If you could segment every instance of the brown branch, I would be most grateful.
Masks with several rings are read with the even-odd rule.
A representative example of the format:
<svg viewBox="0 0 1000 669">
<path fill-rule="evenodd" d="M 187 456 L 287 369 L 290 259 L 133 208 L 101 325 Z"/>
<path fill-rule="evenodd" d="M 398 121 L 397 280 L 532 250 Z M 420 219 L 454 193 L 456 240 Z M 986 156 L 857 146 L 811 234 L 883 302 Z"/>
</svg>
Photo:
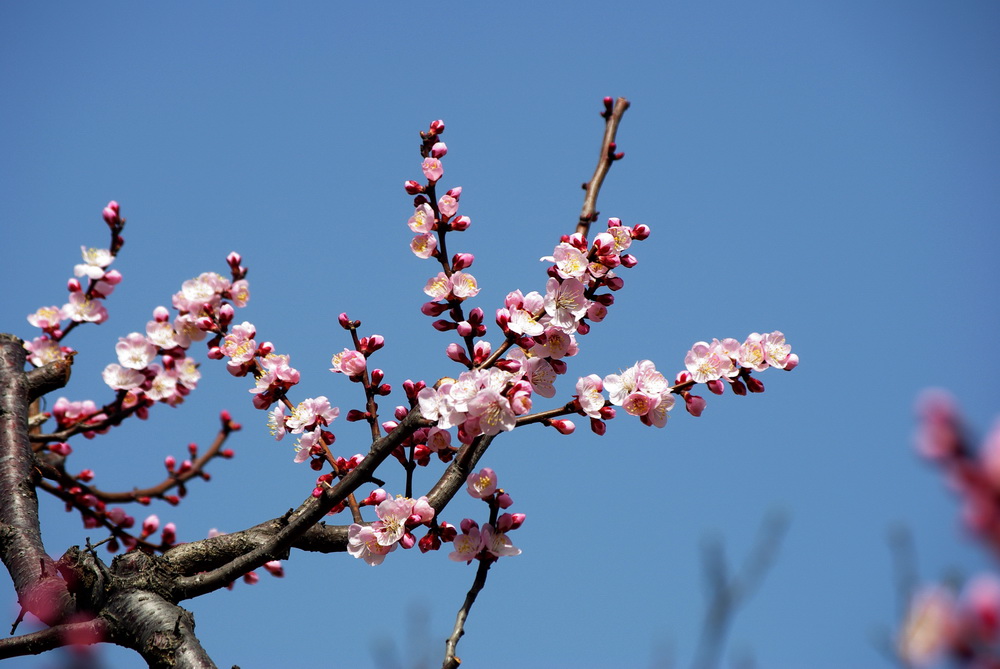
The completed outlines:
<svg viewBox="0 0 1000 669">
<path fill-rule="evenodd" d="M 40 532 L 37 497 L 34 485 L 33 454 L 28 436 L 29 384 L 24 371 L 26 355 L 22 340 L 9 334 L 0 334 L 0 501 L 0 557 L 10 573 L 21 606 L 50 625 L 58 622 L 73 609 L 73 602 L 65 583 L 58 575 L 54 561 L 45 551 Z"/>
<path fill-rule="evenodd" d="M 630 105 L 629 101 L 624 98 L 617 98 L 612 108 L 609 97 L 605 102 L 606 111 L 601 115 L 605 117 L 606 125 L 598 163 L 593 176 L 584 186 L 586 192 L 576 231 L 586 237 L 591 223 L 596 220 L 599 213 L 596 209 L 597 200 L 600 189 L 613 161 L 619 159 L 622 155 L 615 153 L 616 146 L 615 141 L 618 126 L 624 113 Z"/>
<path fill-rule="evenodd" d="M 455 654 L 457 644 L 464 633 L 464 625 L 469 613 L 479 593 L 485 585 L 487 574 L 493 562 L 492 560 L 481 560 L 472 586 L 467 594 L 462 606 L 458 612 L 452 634 L 446 641 L 446 651 L 444 661 L 442 665 L 443 669 L 455 669 L 461 664 L 461 660 Z"/>
<path fill-rule="evenodd" d="M 0 660 L 8 659 L 14 657 L 40 654 L 61 647 L 69 645 L 88 645 L 105 641 L 109 630 L 107 621 L 99 618 L 84 622 L 70 623 L 55 626 L 36 632 L 15 637 L 0 638 Z"/>
<path fill-rule="evenodd" d="M 358 466 L 318 497 L 310 497 L 288 516 L 286 525 L 269 541 L 209 572 L 178 578 L 175 583 L 173 596 L 176 601 L 192 598 L 223 587 L 233 580 L 273 559 L 286 554 L 295 541 L 323 518 L 328 511 L 342 502 L 359 487 L 370 480 L 376 469 L 391 455 L 392 451 L 417 429 L 431 424 L 419 414 L 419 410 L 413 409 L 392 432 L 373 443 L 371 450 Z"/>
<path fill-rule="evenodd" d="M 28 385 L 28 394 L 30 403 L 48 393 L 65 386 L 70 379 L 73 354 L 49 363 L 39 368 L 30 370 L 25 374 Z"/>
</svg>

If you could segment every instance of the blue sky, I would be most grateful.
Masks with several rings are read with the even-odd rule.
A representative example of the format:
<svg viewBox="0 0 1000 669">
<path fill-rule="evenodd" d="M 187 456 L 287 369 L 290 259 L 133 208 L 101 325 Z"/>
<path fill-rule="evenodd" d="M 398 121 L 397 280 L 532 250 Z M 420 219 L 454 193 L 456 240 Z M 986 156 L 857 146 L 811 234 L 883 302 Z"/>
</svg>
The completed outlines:
<svg viewBox="0 0 1000 669">
<path fill-rule="evenodd" d="M 225 271 L 224 255 L 238 249 L 250 270 L 252 301 L 242 313 L 303 372 L 300 398 L 325 394 L 345 410 L 358 404 L 357 388 L 328 372 L 330 355 L 348 344 L 335 319 L 343 310 L 388 340 L 376 361 L 392 384 L 456 372 L 442 352 L 450 341 L 417 312 L 431 267 L 410 253 L 404 180 L 420 178 L 417 133 L 438 117 L 447 122 L 444 184 L 463 187 L 462 210 L 474 223 L 449 249 L 475 253 L 480 305 L 491 314 L 508 291 L 542 289 L 545 255 L 574 224 L 597 153 L 603 95 L 632 99 L 618 138 L 627 158 L 614 166 L 598 203 L 602 214 L 653 227 L 608 319 L 587 336 L 558 397 L 569 397 L 577 375 L 613 373 L 647 357 L 672 374 L 694 341 L 782 329 L 803 363 L 792 374 L 766 371 L 764 395 L 713 397 L 698 420 L 679 411 L 662 431 L 622 416 L 601 439 L 584 431 L 567 438 L 535 425 L 498 440 L 485 459 L 529 519 L 512 537 L 524 553 L 495 566 L 458 650 L 469 666 L 578 667 L 688 665 L 704 610 L 699 545 L 707 535 L 721 537 L 734 561 L 747 555 L 762 519 L 773 509 L 786 509 L 792 521 L 776 565 L 733 626 L 724 657 L 771 667 L 888 667 L 875 645 L 898 615 L 886 532 L 897 524 L 911 528 L 923 577 L 974 571 L 989 563 L 957 523 L 957 506 L 938 476 L 912 453 L 913 401 L 928 385 L 951 389 L 980 435 L 1000 414 L 992 357 L 1000 341 L 996 303 L 1000 158 L 1000 6 L 987 2 L 598 3 L 371 5 L 227 3 L 171 5 L 4 3 L 0 9 L 0 196 L 5 204 L 2 329 L 33 336 L 24 316 L 42 305 L 60 304 L 80 246 L 106 245 L 101 207 L 116 198 L 129 221 L 117 267 L 126 278 L 109 302 L 111 321 L 72 333 L 79 351 L 67 397 L 108 397 L 98 372 L 113 359 L 116 339 L 141 328 L 184 280 L 204 271 Z M 397 551 L 378 569 L 344 556 L 293 555 L 286 576 L 189 601 L 203 642 L 221 666 L 261 667 L 333 660 L 346 666 L 435 666 L 474 570 L 436 555 Z M 125 489 L 159 479 L 163 456 L 211 439 L 219 408 L 229 408 L 247 427 L 232 440 L 237 459 L 219 463 L 179 508 L 154 507 L 188 541 L 279 515 L 309 494 L 315 474 L 292 463 L 291 445 L 272 441 L 241 380 L 206 361 L 202 385 L 182 408 L 157 407 L 147 424 L 126 425 L 111 436 L 75 445 L 74 466 L 95 468 L 104 487 Z M 43 529 L 54 556 L 88 536 L 76 517 L 43 500 Z M 343 456 L 364 450 L 364 427 L 339 422 L 336 432 Z M 134 654 L 111 647 L 101 656 L 110 668 L 136 666 Z M 459 499 L 445 514 L 454 523 L 480 509 Z M 55 667 L 58 657 L 19 661 L 25 667 Z M 17 616 L 7 583 L 0 590 L 10 620 Z"/>
</svg>

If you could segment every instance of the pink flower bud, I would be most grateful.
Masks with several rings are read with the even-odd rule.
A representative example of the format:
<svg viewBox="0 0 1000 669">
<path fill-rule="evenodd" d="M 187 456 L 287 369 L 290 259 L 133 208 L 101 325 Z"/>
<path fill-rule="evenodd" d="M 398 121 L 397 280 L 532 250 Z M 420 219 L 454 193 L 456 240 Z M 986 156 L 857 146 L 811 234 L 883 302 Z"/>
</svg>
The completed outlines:
<svg viewBox="0 0 1000 669">
<path fill-rule="evenodd" d="M 692 415 L 696 417 L 701 415 L 706 405 L 706 401 L 702 397 L 685 393 L 684 396 L 686 410 Z"/>
<path fill-rule="evenodd" d="M 81 291 L 82 287 L 79 280 L 76 278 L 70 278 L 67 283 L 67 290 L 71 293 L 76 293 Z"/>
<path fill-rule="evenodd" d="M 234 251 L 227 255 L 226 260 L 228 265 L 232 268 L 238 268 L 242 261 L 242 258 L 240 254 Z"/>
<path fill-rule="evenodd" d="M 421 305 L 421 312 L 425 315 L 431 317 L 436 317 L 440 315 L 449 308 L 448 303 L 428 302 Z"/>
<path fill-rule="evenodd" d="M 717 395 L 723 395 L 725 386 L 724 383 L 721 379 L 715 379 L 710 381 L 706 382 L 707 388 L 713 393 Z"/>
<path fill-rule="evenodd" d="M 104 274 L 101 280 L 106 283 L 112 286 L 118 285 L 122 280 L 123 278 L 121 274 L 118 270 L 112 269 Z"/>
<path fill-rule="evenodd" d="M 160 521 L 157 515 L 154 514 L 149 516 L 143 521 L 142 528 L 143 536 L 148 536 L 156 532 L 159 527 Z"/>
<path fill-rule="evenodd" d="M 249 585 L 256 585 L 259 581 L 259 576 L 255 571 L 251 571 L 246 574 L 242 577 L 245 583 Z"/>
<path fill-rule="evenodd" d="M 741 380 L 737 379 L 731 382 L 731 387 L 734 393 L 739 396 L 745 396 L 747 393 L 747 388 Z"/>
<path fill-rule="evenodd" d="M 222 305 L 219 311 L 219 321 L 221 325 L 225 326 L 232 322 L 235 315 L 234 307 L 231 304 L 227 303 Z"/>
<path fill-rule="evenodd" d="M 110 201 L 107 206 L 103 209 L 102 216 L 107 224 L 113 227 L 120 223 L 119 204 L 115 201 Z"/>
<path fill-rule="evenodd" d="M 165 467 L 169 472 L 173 473 L 174 469 L 176 465 L 176 460 L 174 456 L 170 455 L 165 458 L 164 463 Z"/>
<path fill-rule="evenodd" d="M 463 231 L 468 229 L 471 224 L 471 220 L 468 216 L 459 216 L 449 222 L 451 229 L 455 231 Z"/>
<path fill-rule="evenodd" d="M 452 360 L 469 366 L 471 363 L 463 347 L 457 343 L 450 343 L 446 349 L 446 355 Z"/>
<path fill-rule="evenodd" d="M 431 153 L 432 157 L 437 158 L 443 157 L 447 154 L 448 150 L 446 145 L 442 142 L 436 142 L 431 148 Z"/>
<path fill-rule="evenodd" d="M 648 225 L 643 224 L 639 224 L 632 227 L 631 231 L 631 235 L 633 239 L 640 241 L 645 240 L 650 235 L 651 231 Z"/>
<path fill-rule="evenodd" d="M 441 546 L 441 540 L 434 532 L 429 532 L 419 540 L 418 545 L 419 550 L 423 553 L 433 550 L 438 550 Z"/>
<path fill-rule="evenodd" d="M 170 312 L 164 306 L 159 306 L 154 309 L 153 313 L 153 317 L 156 322 L 164 322 L 168 321 L 170 317 Z"/>
<path fill-rule="evenodd" d="M 572 421 L 564 419 L 556 419 L 550 421 L 550 425 L 562 434 L 567 435 L 572 434 L 575 430 L 575 425 Z"/>
<path fill-rule="evenodd" d="M 176 540 L 176 528 L 175 524 L 171 522 L 166 524 L 163 528 L 161 535 L 162 541 L 163 544 L 170 545 L 174 544 Z"/>
<path fill-rule="evenodd" d="M 607 426 L 605 422 L 599 419 L 595 418 L 590 419 L 591 430 L 599 436 L 603 436 L 606 432 Z"/>
<path fill-rule="evenodd" d="M 360 410 L 352 409 L 347 412 L 346 419 L 349 422 L 355 422 L 368 419 L 369 414 Z"/>
<path fill-rule="evenodd" d="M 443 134 L 445 129 L 445 125 L 444 121 L 439 119 L 431 122 L 430 127 L 430 134 L 434 135 L 438 135 Z"/>
<path fill-rule="evenodd" d="M 760 380 L 754 377 L 747 375 L 746 380 L 747 389 L 753 393 L 761 393 L 765 390 L 764 385 Z"/>
<path fill-rule="evenodd" d="M 474 255 L 470 253 L 456 253 L 452 259 L 452 270 L 457 271 L 463 270 L 473 265 L 474 260 Z"/>
<path fill-rule="evenodd" d="M 417 182 L 412 180 L 409 180 L 404 183 L 404 187 L 407 193 L 411 195 L 416 195 L 424 192 L 424 186 Z"/>
<path fill-rule="evenodd" d="M 264 569 L 274 577 L 280 578 L 284 576 L 284 571 L 280 560 L 273 560 L 263 564 Z"/>
<path fill-rule="evenodd" d="M 513 500 L 509 494 L 504 492 L 497 496 L 497 503 L 500 508 L 505 509 L 509 508 L 513 504 Z"/>
<path fill-rule="evenodd" d="M 799 365 L 799 356 L 796 354 L 791 354 L 786 358 L 786 363 L 784 369 L 786 371 L 790 371 Z"/>
<path fill-rule="evenodd" d="M 222 360 L 225 356 L 220 347 L 216 346 L 208 348 L 207 356 L 209 359 L 216 360 Z"/>
<path fill-rule="evenodd" d="M 452 322 L 443 319 L 441 320 L 437 320 L 432 323 L 432 325 L 436 330 L 444 332 L 457 329 L 458 325 Z"/>
<path fill-rule="evenodd" d="M 627 268 L 631 268 L 637 265 L 638 259 L 634 256 L 630 254 L 623 254 L 620 259 L 622 265 Z"/>
<path fill-rule="evenodd" d="M 341 326 L 346 330 L 350 330 L 352 326 L 351 327 L 351 322 L 346 313 L 341 313 L 338 317 L 338 321 Z"/>
</svg>

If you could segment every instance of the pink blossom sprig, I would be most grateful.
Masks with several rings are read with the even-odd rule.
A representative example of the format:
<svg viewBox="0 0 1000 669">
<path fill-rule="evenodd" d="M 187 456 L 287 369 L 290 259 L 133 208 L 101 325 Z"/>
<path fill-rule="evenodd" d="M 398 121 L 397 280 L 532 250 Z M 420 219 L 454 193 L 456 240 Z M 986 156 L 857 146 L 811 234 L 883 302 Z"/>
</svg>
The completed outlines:
<svg viewBox="0 0 1000 669">
<path fill-rule="evenodd" d="M 67 472 L 64 465 L 57 467 L 38 463 L 46 480 L 40 481 L 39 487 L 65 502 L 67 511 L 77 510 L 87 528 L 103 527 L 111 533 L 111 540 L 106 543 L 109 551 L 115 552 L 122 546 L 129 550 L 140 548 L 149 552 L 166 550 L 172 542 L 156 544 L 146 540 L 150 532 L 137 535 L 130 532 L 135 520 L 120 508 L 109 505 L 135 503 L 147 506 L 156 498 L 175 506 L 187 495 L 186 483 L 193 479 L 212 480 L 206 466 L 216 458 L 230 459 L 235 456 L 233 450 L 224 447 L 230 434 L 241 429 L 240 424 L 234 421 L 228 411 L 222 411 L 220 415 L 221 427 L 211 445 L 202 452 L 195 443 L 187 445 L 188 457 L 178 465 L 174 456 L 168 456 L 164 462 L 168 476 L 158 484 L 119 492 L 101 489 L 91 482 L 97 477 L 93 470 L 87 469 L 74 476 Z M 49 446 L 49 450 L 67 456 L 69 452 Z M 63 411 L 71 410 L 64 402 Z M 149 528 L 144 524 L 143 531 Z"/>
<path fill-rule="evenodd" d="M 121 235 L 126 221 L 120 214 L 119 204 L 111 200 L 101 213 L 111 232 L 110 246 L 106 249 L 82 247 L 83 262 L 74 267 L 74 276 L 67 283 L 70 298 L 61 308 L 56 306 L 42 307 L 27 317 L 30 324 L 41 329 L 43 334 L 24 344 L 29 353 L 28 359 L 34 366 L 39 367 L 72 354 L 72 349 L 58 345 L 72 329 L 85 322 L 102 323 L 108 319 L 108 312 L 103 302 L 121 281 L 122 277 L 118 270 L 107 270 L 125 242 Z M 79 280 L 85 276 L 89 284 L 85 288 Z M 70 323 L 64 327 L 63 320 Z"/>
<path fill-rule="evenodd" d="M 471 472 L 467 478 L 467 490 L 473 498 L 480 499 L 488 504 L 490 511 L 489 521 L 481 526 L 474 520 L 469 518 L 463 519 L 460 525 L 462 532 L 453 538 L 453 550 L 448 556 L 453 561 L 470 563 L 477 559 L 484 562 L 493 562 L 502 557 L 519 555 L 522 551 L 513 545 L 507 533 L 519 528 L 524 523 L 525 513 L 498 513 L 512 506 L 513 501 L 509 494 L 499 487 L 496 473 L 490 468 L 484 468 L 478 472 Z"/>
<path fill-rule="evenodd" d="M 416 500 L 404 497 L 391 498 L 383 489 L 377 489 L 360 505 L 375 504 L 378 520 L 368 525 L 353 523 L 348 529 L 348 553 L 372 566 L 381 564 L 388 553 L 393 551 L 398 545 L 406 549 L 412 548 L 417 542 L 411 530 L 422 525 L 428 525 L 435 516 L 435 511 L 430 505 L 427 497 L 423 496 Z"/>
</svg>

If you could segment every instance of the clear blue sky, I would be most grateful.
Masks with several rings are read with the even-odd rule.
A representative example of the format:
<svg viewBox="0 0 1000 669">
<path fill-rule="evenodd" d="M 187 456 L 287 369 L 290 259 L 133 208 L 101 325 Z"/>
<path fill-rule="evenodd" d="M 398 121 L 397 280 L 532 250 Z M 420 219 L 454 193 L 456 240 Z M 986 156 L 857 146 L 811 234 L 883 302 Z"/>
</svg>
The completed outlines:
<svg viewBox="0 0 1000 669">
<path fill-rule="evenodd" d="M 444 184 L 463 186 L 462 209 L 474 223 L 451 250 L 475 252 L 480 305 L 491 314 L 508 291 L 541 289 L 545 256 L 575 221 L 598 148 L 602 96 L 632 99 L 618 139 L 627 158 L 613 168 L 599 203 L 602 214 L 653 227 L 608 321 L 594 328 L 569 375 L 609 374 L 647 357 L 671 374 L 696 340 L 781 329 L 803 361 L 794 373 L 766 372 L 763 396 L 710 398 L 701 419 L 678 412 L 663 431 L 622 417 L 600 439 L 583 431 L 567 439 L 535 425 L 498 440 L 486 459 L 529 520 L 512 536 L 524 553 L 497 565 L 473 612 L 458 652 L 471 667 L 595 667 L 690 663 L 704 608 L 699 546 L 705 536 L 723 537 L 731 558 L 743 558 L 767 512 L 786 508 L 792 523 L 777 564 L 732 628 L 726 660 L 754 657 L 760 667 L 888 667 L 873 643 L 898 616 L 886 532 L 897 523 L 912 528 L 923 577 L 977 569 L 988 563 L 958 526 L 956 505 L 940 479 L 912 453 L 913 401 L 927 385 L 953 390 L 979 434 L 1000 414 L 993 358 L 1000 342 L 997 302 L 1000 194 L 1000 6 L 991 2 L 795 2 L 766 3 L 408 3 L 175 3 L 168 7 L 122 3 L 3 3 L 0 12 L 0 197 L 4 204 L 1 330 L 32 336 L 24 316 L 42 305 L 61 304 L 80 245 L 106 245 L 103 204 L 116 198 L 129 221 L 109 323 L 72 333 L 80 353 L 67 397 L 108 397 L 98 372 L 113 359 L 116 339 L 142 327 L 184 280 L 206 270 L 224 271 L 228 251 L 243 253 L 254 297 L 243 314 L 303 372 L 300 398 L 326 393 L 345 411 L 358 403 L 357 388 L 328 372 L 330 355 L 348 344 L 336 315 L 345 310 L 389 343 L 375 360 L 396 387 L 406 378 L 433 380 L 457 368 L 442 355 L 448 341 L 417 310 L 431 265 L 410 254 L 404 180 L 420 178 L 417 133 L 436 117 L 447 122 Z M 435 666 L 474 570 L 439 555 L 397 551 L 378 569 L 344 556 L 293 555 L 286 576 L 189 601 L 203 643 L 221 666 Z M 162 457 L 210 440 L 219 408 L 228 408 L 247 426 L 232 442 L 238 458 L 212 467 L 213 482 L 193 485 L 180 508 L 154 507 L 188 541 L 279 515 L 309 494 L 315 474 L 292 463 L 290 445 L 273 443 L 241 380 L 207 362 L 202 387 L 178 410 L 158 406 L 149 421 L 75 448 L 75 468 L 94 467 L 103 487 L 125 489 L 160 479 Z M 79 519 L 45 499 L 43 526 L 52 555 L 85 540 Z M 337 422 L 338 445 L 346 456 L 364 449 L 364 427 Z M 136 666 L 137 655 L 111 647 L 102 656 L 111 669 Z M 445 513 L 453 523 L 480 509 L 462 499 Z M 6 580 L 0 594 L 8 622 L 17 615 Z M 52 667 L 55 657 L 13 663 L 13 667 Z"/>
</svg>

